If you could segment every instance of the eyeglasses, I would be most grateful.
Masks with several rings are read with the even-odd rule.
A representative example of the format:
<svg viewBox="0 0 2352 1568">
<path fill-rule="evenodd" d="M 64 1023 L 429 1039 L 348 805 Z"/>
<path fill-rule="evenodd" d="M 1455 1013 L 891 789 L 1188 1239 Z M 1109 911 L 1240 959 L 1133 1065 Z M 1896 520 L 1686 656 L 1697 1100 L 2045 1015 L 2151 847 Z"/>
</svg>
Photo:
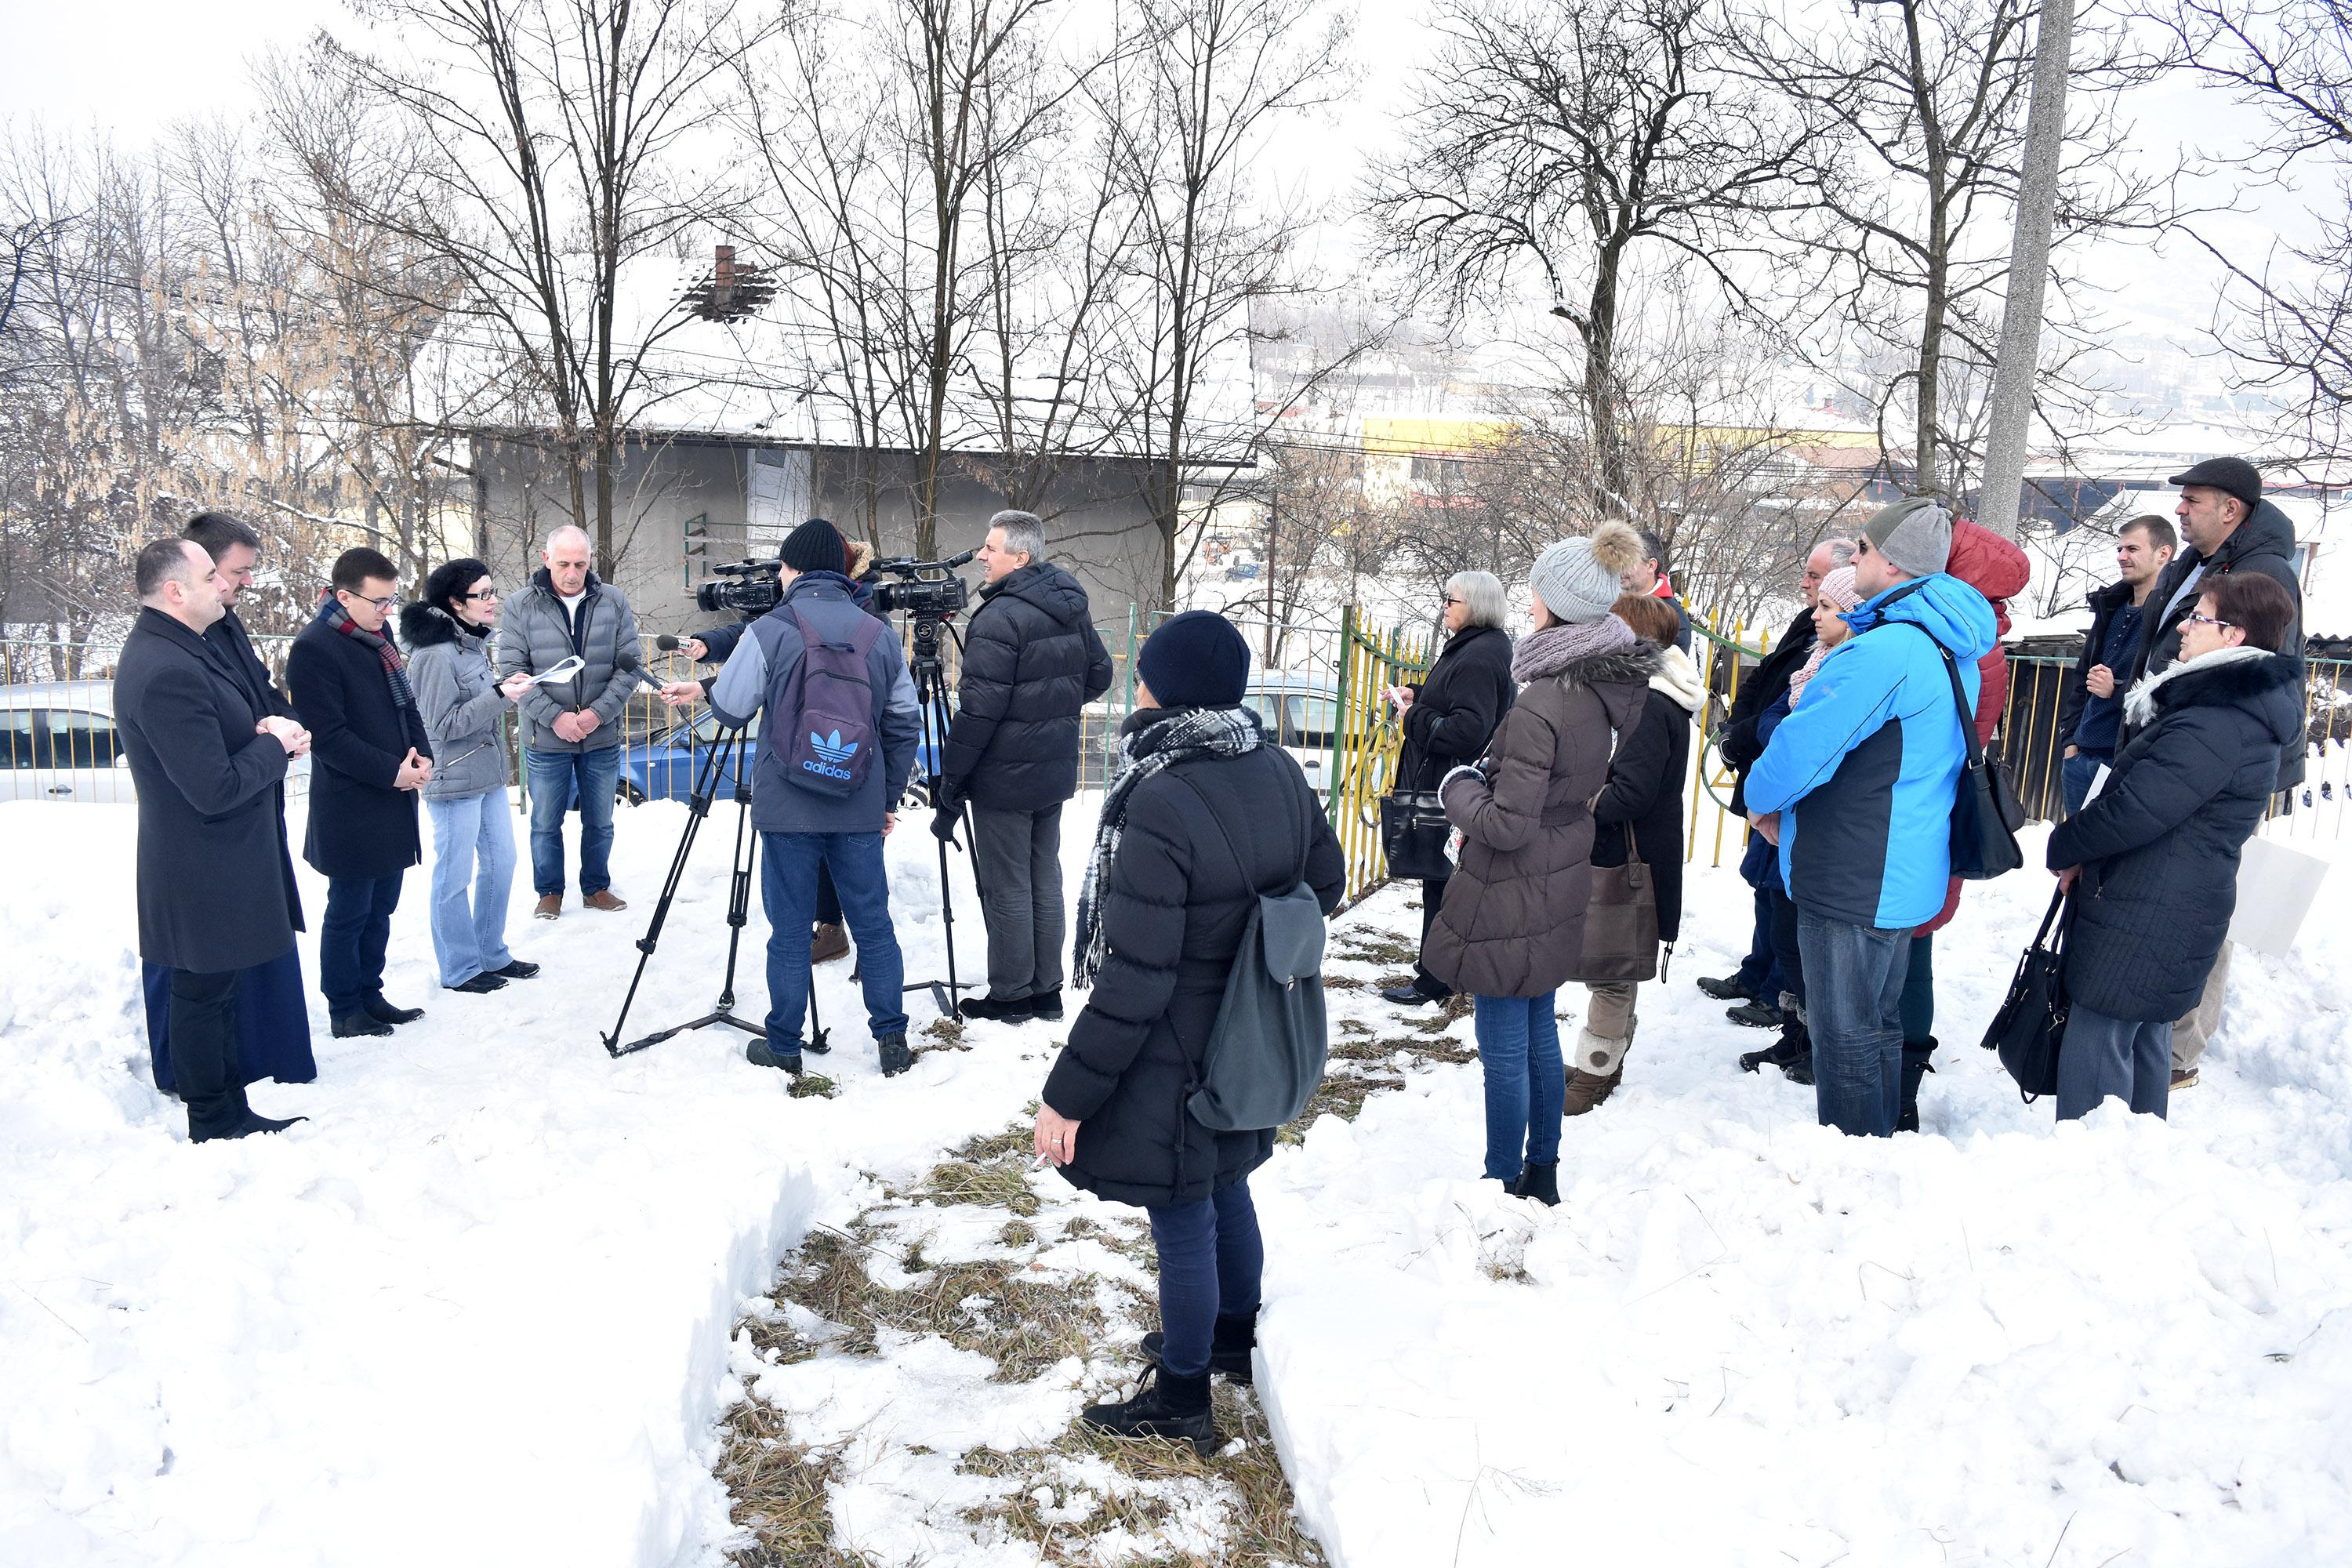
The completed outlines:
<svg viewBox="0 0 2352 1568">
<path fill-rule="evenodd" d="M 339 595 L 346 595 L 355 602 L 370 604 L 383 612 L 388 614 L 398 608 L 400 600 L 395 596 L 369 599 L 350 590 L 337 590 Z"/>
<path fill-rule="evenodd" d="M 1442 598 L 1441 602 L 1442 607 L 1451 607 L 1466 602 L 1452 595 L 1447 595 Z"/>
<path fill-rule="evenodd" d="M 2199 613 L 2192 612 L 2185 617 L 2188 622 L 2212 626 L 2218 628 L 2232 628 L 2235 624 L 2228 622 Z"/>
<path fill-rule="evenodd" d="M 499 598 L 499 591 L 492 587 L 458 595 L 460 599 L 468 602 L 479 602 Z"/>
</svg>

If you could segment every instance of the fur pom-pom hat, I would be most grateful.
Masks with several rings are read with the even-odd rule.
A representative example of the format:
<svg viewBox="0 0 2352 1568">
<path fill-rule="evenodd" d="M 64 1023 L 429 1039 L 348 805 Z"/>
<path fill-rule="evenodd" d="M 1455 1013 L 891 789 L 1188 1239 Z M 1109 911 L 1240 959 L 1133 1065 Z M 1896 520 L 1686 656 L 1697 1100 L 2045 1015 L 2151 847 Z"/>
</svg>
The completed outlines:
<svg viewBox="0 0 2352 1568">
<path fill-rule="evenodd" d="M 1612 521 L 1601 523 L 1590 536 L 1563 540 L 1547 548 L 1537 560 L 1528 577 L 1530 589 L 1556 619 L 1570 626 L 1597 621 L 1609 614 L 1620 594 L 1622 574 L 1643 558 L 1640 535 L 1626 523 Z"/>
</svg>

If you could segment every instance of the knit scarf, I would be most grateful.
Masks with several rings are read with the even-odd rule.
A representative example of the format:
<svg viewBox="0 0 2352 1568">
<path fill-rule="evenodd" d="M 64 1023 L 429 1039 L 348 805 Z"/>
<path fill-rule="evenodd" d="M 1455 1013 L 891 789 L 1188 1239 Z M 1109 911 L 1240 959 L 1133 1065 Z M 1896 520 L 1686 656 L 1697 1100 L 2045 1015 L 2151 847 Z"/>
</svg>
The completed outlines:
<svg viewBox="0 0 2352 1568">
<path fill-rule="evenodd" d="M 1131 795 L 1139 784 L 1175 763 L 1205 755 L 1239 756 L 1259 748 L 1264 739 L 1256 713 L 1236 708 L 1179 710 L 1163 718 L 1139 713 L 1120 740 L 1119 763 L 1107 788 L 1079 900 L 1072 963 L 1072 988 L 1088 988 L 1108 957 L 1108 944 L 1102 930 L 1102 896 L 1123 836 L 1124 823 Z"/>
<path fill-rule="evenodd" d="M 1521 637 L 1514 651 L 1511 670 L 1513 678 L 1523 684 L 1559 673 L 1570 665 L 1595 655 L 1631 647 L 1638 640 L 1625 622 L 1610 614 L 1591 622 L 1549 626 Z"/>
<path fill-rule="evenodd" d="M 336 631 L 373 648 L 382 665 L 396 707 L 415 708 L 415 698 L 404 674 L 404 664 L 397 648 L 389 638 L 359 626 L 329 589 L 323 595 L 319 617 Z"/>
</svg>

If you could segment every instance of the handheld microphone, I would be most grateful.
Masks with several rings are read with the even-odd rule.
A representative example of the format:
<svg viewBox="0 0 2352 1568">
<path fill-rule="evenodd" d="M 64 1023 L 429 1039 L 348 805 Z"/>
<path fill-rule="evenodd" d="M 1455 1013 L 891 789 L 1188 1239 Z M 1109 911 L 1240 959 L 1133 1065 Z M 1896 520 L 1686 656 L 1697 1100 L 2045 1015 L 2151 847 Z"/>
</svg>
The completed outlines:
<svg viewBox="0 0 2352 1568">
<path fill-rule="evenodd" d="M 657 636 L 655 639 L 655 645 L 657 650 L 667 652 L 678 650 L 681 647 L 681 639 L 674 636 L 665 634 Z"/>
</svg>

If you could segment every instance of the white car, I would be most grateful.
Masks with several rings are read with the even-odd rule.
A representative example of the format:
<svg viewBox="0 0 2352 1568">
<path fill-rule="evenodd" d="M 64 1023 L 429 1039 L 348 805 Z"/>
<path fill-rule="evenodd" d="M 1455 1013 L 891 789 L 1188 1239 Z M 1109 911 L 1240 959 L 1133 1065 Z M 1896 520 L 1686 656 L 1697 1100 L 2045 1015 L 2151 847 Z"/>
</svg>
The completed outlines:
<svg viewBox="0 0 2352 1568">
<path fill-rule="evenodd" d="M 0 687 L 0 799 L 128 803 L 135 800 L 135 788 L 114 726 L 111 680 L 79 679 Z M 303 792 L 310 762 L 308 756 L 295 760 L 288 781 L 290 794 Z"/>
<path fill-rule="evenodd" d="M 1336 763 L 1333 749 L 1338 738 L 1339 707 L 1337 683 L 1326 677 L 1276 673 L 1254 678 L 1245 689 L 1244 702 L 1259 715 L 1266 731 L 1297 760 L 1319 798 L 1328 796 Z"/>
</svg>

